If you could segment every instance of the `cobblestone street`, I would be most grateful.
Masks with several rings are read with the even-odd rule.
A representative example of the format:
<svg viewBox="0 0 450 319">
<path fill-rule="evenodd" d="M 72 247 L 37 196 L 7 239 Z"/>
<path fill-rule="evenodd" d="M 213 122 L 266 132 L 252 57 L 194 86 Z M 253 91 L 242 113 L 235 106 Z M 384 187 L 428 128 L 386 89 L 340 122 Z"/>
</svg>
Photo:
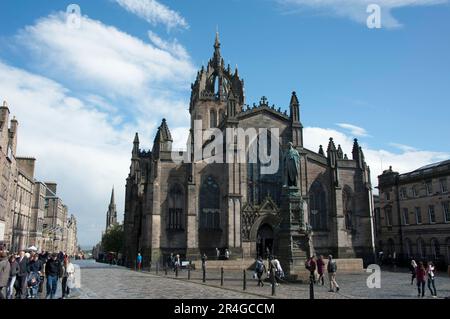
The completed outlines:
<svg viewBox="0 0 450 319">
<path fill-rule="evenodd" d="M 187 280 L 187 270 L 181 270 L 177 279 L 175 273 L 169 271 L 167 277 L 162 270 L 156 276 L 156 270 L 140 272 L 133 271 L 122 267 L 101 264 L 90 261 L 77 262 L 81 269 L 81 289 L 75 289 L 72 298 L 91 299 L 164 299 L 168 298 L 179 299 L 202 299 L 215 298 L 219 299 L 238 298 L 272 298 L 270 284 L 266 283 L 264 287 L 256 287 L 256 280 L 252 279 L 252 272 L 247 271 L 247 290 L 243 292 L 243 273 L 237 271 L 225 273 L 224 280 L 224 286 L 220 288 L 220 271 L 209 271 L 207 275 L 207 283 L 203 284 L 201 278 L 201 271 L 191 271 L 191 281 Z M 314 285 L 315 299 L 373 299 L 394 299 L 417 298 L 417 289 L 415 284 L 411 286 L 409 273 L 403 270 L 398 272 L 386 271 L 381 272 L 381 289 L 369 289 L 365 283 L 369 274 L 364 273 L 346 274 L 338 274 L 337 280 L 341 288 L 339 293 L 328 293 L 327 279 L 324 286 Z M 276 289 L 276 298 L 309 299 L 309 285 L 299 284 L 281 283 Z M 436 278 L 436 286 L 439 298 L 450 296 L 450 280 L 444 272 Z M 429 290 L 427 290 L 424 298 L 431 298 Z"/>
</svg>

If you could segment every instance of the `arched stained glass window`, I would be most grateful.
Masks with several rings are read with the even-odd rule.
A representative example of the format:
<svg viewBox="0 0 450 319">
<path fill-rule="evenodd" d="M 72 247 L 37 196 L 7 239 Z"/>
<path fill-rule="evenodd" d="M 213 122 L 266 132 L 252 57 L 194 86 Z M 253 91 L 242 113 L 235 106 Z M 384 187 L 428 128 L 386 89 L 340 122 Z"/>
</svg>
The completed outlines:
<svg viewBox="0 0 450 319">
<path fill-rule="evenodd" d="M 322 185 L 320 181 L 314 181 L 310 188 L 309 193 L 309 218 L 310 224 L 313 230 L 326 230 L 327 226 L 327 216 L 326 199 L 326 195 Z"/>
</svg>

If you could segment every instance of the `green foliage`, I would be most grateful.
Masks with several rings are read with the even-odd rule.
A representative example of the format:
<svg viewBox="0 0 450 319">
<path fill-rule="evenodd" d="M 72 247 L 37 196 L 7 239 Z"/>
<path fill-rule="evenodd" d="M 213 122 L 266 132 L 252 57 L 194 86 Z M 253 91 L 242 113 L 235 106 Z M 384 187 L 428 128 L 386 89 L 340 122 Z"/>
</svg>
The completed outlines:
<svg viewBox="0 0 450 319">
<path fill-rule="evenodd" d="M 103 251 L 108 252 L 113 252 L 118 253 L 122 251 L 123 250 L 124 240 L 124 233 L 122 225 L 112 225 L 103 236 L 102 239 L 102 245 Z"/>
</svg>

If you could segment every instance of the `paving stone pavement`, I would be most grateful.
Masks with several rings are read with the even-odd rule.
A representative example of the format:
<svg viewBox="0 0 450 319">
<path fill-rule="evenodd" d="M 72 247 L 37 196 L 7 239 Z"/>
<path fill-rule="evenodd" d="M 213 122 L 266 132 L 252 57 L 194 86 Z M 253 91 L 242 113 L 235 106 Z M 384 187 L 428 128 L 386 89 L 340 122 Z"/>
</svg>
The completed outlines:
<svg viewBox="0 0 450 319">
<path fill-rule="evenodd" d="M 247 289 L 243 292 L 243 273 L 239 271 L 226 272 L 224 278 L 224 286 L 220 287 L 220 271 L 208 271 L 206 284 L 202 283 L 202 271 L 191 271 L 191 281 L 187 280 L 188 273 L 184 268 L 176 279 L 174 272 L 169 271 L 167 276 L 160 270 L 157 276 L 154 268 L 150 271 L 138 272 L 121 267 L 96 263 L 92 261 L 77 262 L 81 268 L 81 289 L 75 289 L 71 298 L 92 299 L 187 299 L 224 299 L 235 298 L 239 299 L 250 298 L 272 298 L 270 283 L 266 283 L 264 287 L 257 287 L 251 271 L 247 271 Z M 395 271 L 383 270 L 381 274 L 381 289 L 368 289 L 366 282 L 369 274 L 364 272 L 347 274 L 337 274 L 337 280 L 341 288 L 339 293 L 329 293 L 326 279 L 325 286 L 314 285 L 315 299 L 406 299 L 417 298 L 417 290 L 416 285 L 411 285 L 409 273 L 405 270 Z M 310 295 L 308 284 L 281 283 L 277 288 L 275 298 L 290 299 L 308 299 Z M 444 273 L 436 278 L 436 286 L 439 298 L 450 296 L 450 279 Z M 431 298 L 431 294 L 427 288 L 425 298 Z"/>
</svg>

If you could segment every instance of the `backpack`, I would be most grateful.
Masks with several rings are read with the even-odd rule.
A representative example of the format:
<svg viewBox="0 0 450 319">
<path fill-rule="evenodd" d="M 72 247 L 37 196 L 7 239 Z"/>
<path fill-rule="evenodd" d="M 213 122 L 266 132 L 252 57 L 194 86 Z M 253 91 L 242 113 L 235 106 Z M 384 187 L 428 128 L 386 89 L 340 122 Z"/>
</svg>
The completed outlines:
<svg viewBox="0 0 450 319">
<path fill-rule="evenodd" d="M 263 272 L 263 263 L 259 261 L 257 261 L 256 264 L 256 272 Z"/>
<path fill-rule="evenodd" d="M 311 266 L 310 260 L 309 259 L 305 261 L 305 268 L 309 270 L 310 270 Z"/>
</svg>

